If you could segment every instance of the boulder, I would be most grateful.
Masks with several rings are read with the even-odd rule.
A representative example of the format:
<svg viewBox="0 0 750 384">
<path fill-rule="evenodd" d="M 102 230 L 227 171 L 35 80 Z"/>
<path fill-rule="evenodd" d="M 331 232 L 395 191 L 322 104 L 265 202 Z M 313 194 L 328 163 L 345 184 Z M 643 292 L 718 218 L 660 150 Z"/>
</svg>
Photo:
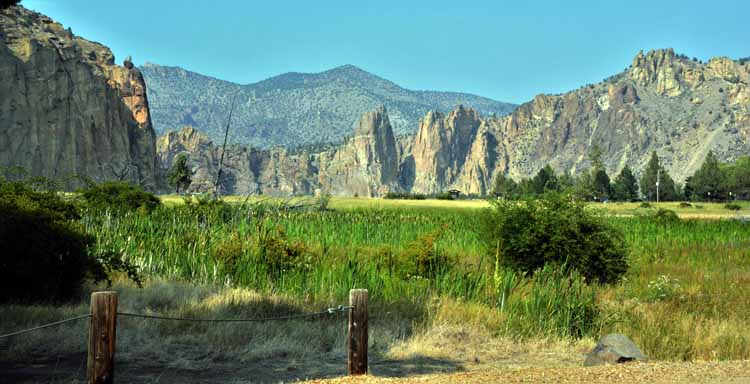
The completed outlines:
<svg viewBox="0 0 750 384">
<path fill-rule="evenodd" d="M 583 366 L 593 366 L 609 364 L 617 364 L 626 363 L 632 361 L 647 361 L 648 359 L 634 343 L 626 336 L 622 334 L 610 334 L 601 338 L 594 349 L 588 354 Z"/>
</svg>

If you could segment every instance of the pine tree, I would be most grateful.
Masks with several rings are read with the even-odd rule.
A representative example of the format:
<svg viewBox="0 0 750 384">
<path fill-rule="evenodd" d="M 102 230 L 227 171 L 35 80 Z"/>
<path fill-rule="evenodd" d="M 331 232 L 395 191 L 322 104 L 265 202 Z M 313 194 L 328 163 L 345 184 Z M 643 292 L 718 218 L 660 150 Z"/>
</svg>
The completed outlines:
<svg viewBox="0 0 750 384">
<path fill-rule="evenodd" d="M 548 164 L 537 173 L 531 181 L 532 193 L 540 195 L 548 191 L 559 191 L 559 185 L 556 174 L 549 164 Z"/>
<path fill-rule="evenodd" d="M 616 177 L 612 187 L 613 199 L 619 201 L 631 201 L 637 199 L 638 195 L 638 184 L 636 178 L 627 164 Z"/>
<path fill-rule="evenodd" d="M 176 189 L 176 193 L 179 194 L 181 188 L 186 189 L 190 184 L 192 180 L 192 173 L 188 165 L 188 159 L 186 154 L 180 154 L 173 164 L 167 175 L 167 179 L 170 185 L 174 186 Z"/>
<path fill-rule="evenodd" d="M 714 155 L 712 151 L 709 151 L 702 165 L 689 180 L 692 195 L 697 199 L 726 199 L 728 196 L 727 186 L 728 182 L 726 173 Z"/>
<path fill-rule="evenodd" d="M 602 152 L 600 147 L 595 143 L 590 150 L 589 156 L 592 163 L 591 178 L 591 193 L 595 199 L 599 199 L 603 200 L 611 195 L 611 188 L 610 179 L 606 171 L 605 165 L 602 160 Z"/>
<path fill-rule="evenodd" d="M 642 193 L 647 200 L 652 201 L 673 201 L 678 199 L 678 193 L 674 181 L 660 163 L 656 152 L 652 152 L 652 155 L 642 176 L 640 185 Z M 656 188 L 657 178 L 659 181 L 659 194 L 657 199 L 657 186 Z"/>
<path fill-rule="evenodd" d="M 610 196 L 611 192 L 611 186 L 609 177 L 604 169 L 598 169 L 594 171 L 593 178 L 593 188 L 594 198 L 602 200 Z"/>
<path fill-rule="evenodd" d="M 517 198 L 519 190 L 518 184 L 511 178 L 507 176 L 503 173 L 499 173 L 496 178 L 494 184 L 493 193 L 501 197 L 508 199 L 513 199 Z"/>
</svg>

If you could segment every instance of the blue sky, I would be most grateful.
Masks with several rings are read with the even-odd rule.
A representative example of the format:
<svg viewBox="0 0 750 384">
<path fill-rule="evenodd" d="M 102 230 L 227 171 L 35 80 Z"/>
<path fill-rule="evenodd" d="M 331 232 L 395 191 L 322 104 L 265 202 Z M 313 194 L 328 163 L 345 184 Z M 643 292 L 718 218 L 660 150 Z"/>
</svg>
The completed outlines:
<svg viewBox="0 0 750 384">
<path fill-rule="evenodd" d="M 750 57 L 750 1 L 633 0 L 629 1 L 411 1 L 407 0 L 289 1 L 218 0 L 208 1 L 129 0 L 125 1 L 81 0 L 22 0 L 23 5 L 43 13 L 72 28 L 74 33 L 112 47 L 118 62 L 130 54 L 137 65 L 146 62 L 177 66 L 237 83 L 251 83 L 286 72 L 318 72 L 345 64 L 353 64 L 408 88 L 468 92 L 504 101 L 521 103 L 540 93 L 560 93 L 599 81 L 624 69 L 640 49 L 672 47 L 678 52 L 705 60 L 713 56 Z"/>
</svg>

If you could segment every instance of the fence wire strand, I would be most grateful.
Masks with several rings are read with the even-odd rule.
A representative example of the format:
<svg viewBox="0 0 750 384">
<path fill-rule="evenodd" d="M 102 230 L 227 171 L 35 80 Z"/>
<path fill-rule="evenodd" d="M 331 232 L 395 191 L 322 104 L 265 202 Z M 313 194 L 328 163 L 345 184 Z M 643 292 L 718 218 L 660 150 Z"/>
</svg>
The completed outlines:
<svg viewBox="0 0 750 384">
<path fill-rule="evenodd" d="M 312 317 L 316 317 L 324 315 L 331 315 L 340 312 L 344 312 L 354 307 L 348 306 L 343 306 L 339 305 L 338 307 L 332 307 L 320 312 L 280 316 L 275 317 L 255 318 L 233 319 L 208 319 L 196 318 L 176 317 L 140 314 L 125 312 L 117 312 L 117 315 L 132 317 L 151 319 L 166 320 L 200 322 L 261 322 L 283 320 Z"/>
<path fill-rule="evenodd" d="M 17 331 L 9 334 L 0 335 L 0 339 L 6 338 L 38 330 L 69 322 L 85 318 L 92 317 L 91 313 L 75 317 L 58 321 L 52 323 L 46 324 L 31 328 Z"/>
</svg>

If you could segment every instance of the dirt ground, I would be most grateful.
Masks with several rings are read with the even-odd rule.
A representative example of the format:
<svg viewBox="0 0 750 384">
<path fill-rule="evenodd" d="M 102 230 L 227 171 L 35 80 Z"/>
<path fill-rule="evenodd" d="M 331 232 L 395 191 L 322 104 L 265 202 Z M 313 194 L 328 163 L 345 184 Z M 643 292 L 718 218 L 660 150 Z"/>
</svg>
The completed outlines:
<svg viewBox="0 0 750 384">
<path fill-rule="evenodd" d="M 507 361 L 481 362 L 478 357 L 475 361 L 461 363 L 444 359 L 418 356 L 400 359 L 371 359 L 370 368 L 372 374 L 360 377 L 346 377 L 344 354 L 340 356 L 291 360 L 280 356 L 276 359 L 259 361 L 240 365 L 232 361 L 215 361 L 211 367 L 203 366 L 199 369 L 160 366 L 146 361 L 116 361 L 115 382 L 126 383 L 260 383 L 303 382 L 328 384 L 389 383 L 602 383 L 624 382 L 665 384 L 670 383 L 704 383 L 727 384 L 750 383 L 750 361 L 710 362 L 667 362 L 633 363 L 615 366 L 581 367 L 571 359 L 559 361 L 560 356 L 548 356 L 548 360 L 538 360 L 539 356 L 534 356 L 533 361 L 526 361 L 530 356 L 509 357 Z M 86 357 L 84 352 L 45 360 L 37 359 L 21 362 L 0 362 L 0 383 L 85 383 Z M 532 362 L 541 366 L 523 366 Z"/>
<path fill-rule="evenodd" d="M 367 376 L 356 378 L 349 377 L 326 380 L 315 380 L 308 383 L 348 384 L 369 383 L 530 383 L 651 383 L 659 384 L 674 383 L 698 383 L 729 384 L 750 383 L 750 361 L 733 361 L 731 362 L 652 363 L 633 363 L 615 366 L 546 368 L 527 368 L 466 372 L 438 375 L 430 375 L 408 378 L 386 378 L 375 376 Z"/>
</svg>

